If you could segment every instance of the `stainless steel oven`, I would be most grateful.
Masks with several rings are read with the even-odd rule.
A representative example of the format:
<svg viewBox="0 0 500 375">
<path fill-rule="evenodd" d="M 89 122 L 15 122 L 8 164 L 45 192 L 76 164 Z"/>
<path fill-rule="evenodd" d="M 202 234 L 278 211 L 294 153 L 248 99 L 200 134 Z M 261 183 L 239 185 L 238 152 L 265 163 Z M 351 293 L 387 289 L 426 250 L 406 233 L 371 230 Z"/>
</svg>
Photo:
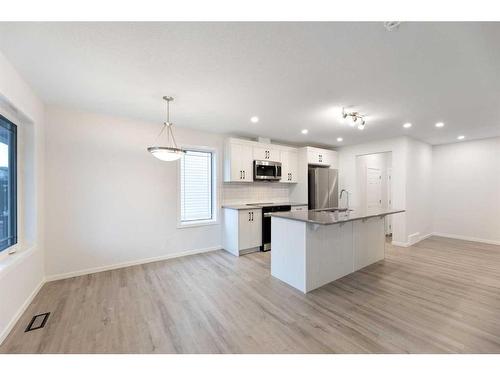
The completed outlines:
<svg viewBox="0 0 500 375">
<path fill-rule="evenodd" d="M 260 250 L 263 251 L 267 251 L 271 250 L 271 218 L 270 214 L 274 212 L 278 212 L 289 211 L 291 210 L 291 205 L 275 205 L 271 206 L 262 206 L 262 244 Z"/>
<path fill-rule="evenodd" d="M 257 181 L 259 180 L 278 181 L 281 179 L 281 163 L 277 162 L 261 160 L 254 160 L 254 180 Z"/>
</svg>

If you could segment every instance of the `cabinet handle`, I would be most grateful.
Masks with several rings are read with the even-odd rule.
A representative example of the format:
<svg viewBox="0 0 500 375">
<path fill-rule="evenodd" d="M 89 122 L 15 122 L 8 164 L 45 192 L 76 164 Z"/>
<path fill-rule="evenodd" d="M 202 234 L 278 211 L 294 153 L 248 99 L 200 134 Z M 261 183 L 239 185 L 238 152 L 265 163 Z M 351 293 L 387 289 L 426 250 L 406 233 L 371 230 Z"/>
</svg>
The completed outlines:
<svg viewBox="0 0 500 375">
<path fill-rule="evenodd" d="M 240 169 L 240 179 L 243 179 L 243 173 Z"/>
<path fill-rule="evenodd" d="M 252 211 L 251 214 L 251 221 L 254 221 L 254 216 Z"/>
<path fill-rule="evenodd" d="M 251 221 L 251 214 L 249 211 L 248 215 L 249 215 L 248 221 Z"/>
<path fill-rule="evenodd" d="M 246 171 L 243 171 L 243 179 L 246 180 Z"/>
</svg>

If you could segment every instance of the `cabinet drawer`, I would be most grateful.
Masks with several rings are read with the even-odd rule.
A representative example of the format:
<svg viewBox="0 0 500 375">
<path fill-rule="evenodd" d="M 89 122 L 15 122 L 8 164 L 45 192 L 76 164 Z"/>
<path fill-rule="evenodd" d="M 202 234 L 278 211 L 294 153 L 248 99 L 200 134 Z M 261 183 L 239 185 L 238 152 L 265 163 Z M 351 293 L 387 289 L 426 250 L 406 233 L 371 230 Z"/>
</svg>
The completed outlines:
<svg viewBox="0 0 500 375">
<path fill-rule="evenodd" d="M 291 211 L 306 211 L 308 210 L 308 206 L 304 205 L 305 206 L 293 206 L 291 207 Z"/>
</svg>

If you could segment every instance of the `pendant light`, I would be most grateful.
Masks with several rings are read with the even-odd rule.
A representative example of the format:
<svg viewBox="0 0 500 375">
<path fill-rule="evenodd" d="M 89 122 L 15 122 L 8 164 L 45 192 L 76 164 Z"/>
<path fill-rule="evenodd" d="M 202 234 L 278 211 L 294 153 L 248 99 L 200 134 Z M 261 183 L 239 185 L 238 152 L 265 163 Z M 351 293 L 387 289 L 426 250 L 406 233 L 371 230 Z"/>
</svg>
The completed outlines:
<svg viewBox="0 0 500 375">
<path fill-rule="evenodd" d="M 185 151 L 178 147 L 176 143 L 172 128 L 173 124 L 169 119 L 169 103 L 174 100 L 174 97 L 165 96 L 162 98 L 166 101 L 167 113 L 167 119 L 162 128 L 158 136 L 158 139 L 162 135 L 166 128 L 167 133 L 167 137 L 168 141 L 167 146 L 156 146 L 148 147 L 147 150 L 154 156 L 159 159 L 163 161 L 173 161 L 177 160 L 182 157 Z"/>
</svg>

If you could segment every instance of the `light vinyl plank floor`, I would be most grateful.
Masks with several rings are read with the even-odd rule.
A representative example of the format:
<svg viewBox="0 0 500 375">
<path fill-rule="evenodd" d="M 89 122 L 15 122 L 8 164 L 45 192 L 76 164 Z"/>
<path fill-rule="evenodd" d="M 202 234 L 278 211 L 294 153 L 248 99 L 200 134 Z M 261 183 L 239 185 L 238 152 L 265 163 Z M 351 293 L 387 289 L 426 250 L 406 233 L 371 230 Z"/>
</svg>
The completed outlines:
<svg viewBox="0 0 500 375">
<path fill-rule="evenodd" d="M 304 295 L 270 275 L 270 253 L 256 253 L 237 258 L 223 251 L 217 251 L 46 283 L 0 348 L 0 353 L 500 353 L 500 246 L 435 237 L 431 237 L 407 249 L 386 245 L 386 259 Z M 25 333 L 25 328 L 34 314 L 52 312 L 45 328 Z"/>
</svg>

